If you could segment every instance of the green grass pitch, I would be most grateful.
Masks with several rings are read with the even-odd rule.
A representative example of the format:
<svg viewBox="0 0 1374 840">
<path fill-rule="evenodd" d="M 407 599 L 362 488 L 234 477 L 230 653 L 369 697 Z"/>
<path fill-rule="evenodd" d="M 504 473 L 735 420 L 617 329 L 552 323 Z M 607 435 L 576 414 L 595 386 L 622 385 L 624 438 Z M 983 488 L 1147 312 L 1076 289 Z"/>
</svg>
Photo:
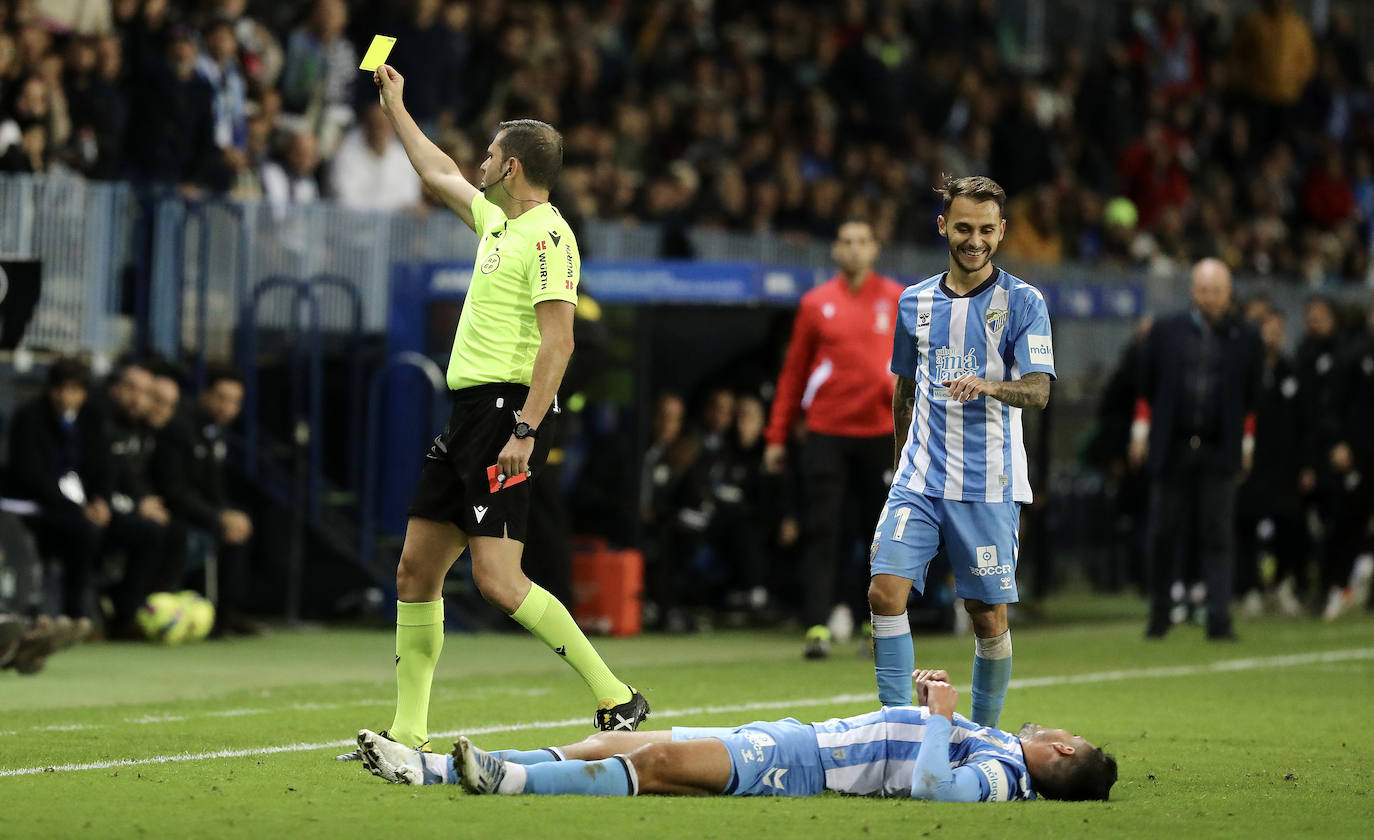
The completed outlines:
<svg viewBox="0 0 1374 840">
<path fill-rule="evenodd" d="M 1097 599 L 1081 596 L 1048 608 L 1047 614 L 1080 613 L 1074 624 L 1014 620 L 1015 674 L 1002 719 L 1011 729 L 1028 719 L 1076 730 L 1117 754 L 1121 775 L 1111 803 L 958 805 L 823 796 L 807 799 L 634 799 L 469 797 L 452 787 L 411 788 L 384 784 L 355 765 L 332 760 L 359 727 L 386 727 L 392 710 L 392 634 L 379 631 L 278 632 L 268 638 L 174 648 L 126 644 L 89 645 L 55 657 L 38 678 L 0 673 L 0 837 L 502 837 L 524 838 L 983 837 L 1222 838 L 1367 837 L 1374 808 L 1374 618 L 1362 616 L 1330 624 L 1268 620 L 1240 623 L 1238 644 L 1206 644 L 1196 628 L 1182 628 L 1160 643 L 1141 640 L 1142 620 L 1093 610 Z M 804 720 L 859 713 L 875 707 L 871 661 L 849 644 L 824 662 L 803 662 L 796 634 L 730 631 L 698 636 L 602 640 L 598 646 L 615 669 L 647 694 L 656 710 L 647 725 L 722 724 L 793 715 Z M 447 749 L 456 731 L 471 732 L 482 747 L 529 747 L 572 742 L 589 733 L 593 704 L 572 671 L 525 634 L 448 636 L 436 680 L 431 716 L 436 749 Z M 971 641 L 917 634 L 918 664 L 947 667 L 961 688 L 970 682 Z"/>
</svg>

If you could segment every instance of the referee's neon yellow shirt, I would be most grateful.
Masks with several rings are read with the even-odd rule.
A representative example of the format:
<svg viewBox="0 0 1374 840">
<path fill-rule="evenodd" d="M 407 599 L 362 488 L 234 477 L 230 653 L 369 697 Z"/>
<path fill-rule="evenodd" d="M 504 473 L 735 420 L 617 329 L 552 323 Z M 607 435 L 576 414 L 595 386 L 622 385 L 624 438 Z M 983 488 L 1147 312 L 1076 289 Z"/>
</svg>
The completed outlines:
<svg viewBox="0 0 1374 840">
<path fill-rule="evenodd" d="M 510 221 L 497 206 L 478 194 L 472 201 L 474 227 L 480 239 L 471 282 L 459 320 L 447 372 L 447 385 L 452 391 L 486 383 L 516 383 L 529 385 L 540 337 L 533 305 L 546 300 L 561 300 L 576 304 L 580 273 L 580 254 L 571 229 L 556 208 L 545 202 Z"/>
</svg>

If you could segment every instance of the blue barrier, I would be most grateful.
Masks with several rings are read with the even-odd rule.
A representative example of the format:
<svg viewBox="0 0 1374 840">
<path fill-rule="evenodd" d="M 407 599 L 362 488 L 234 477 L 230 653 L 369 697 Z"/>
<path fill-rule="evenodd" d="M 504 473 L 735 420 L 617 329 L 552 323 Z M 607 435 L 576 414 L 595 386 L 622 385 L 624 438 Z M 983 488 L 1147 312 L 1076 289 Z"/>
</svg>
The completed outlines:
<svg viewBox="0 0 1374 840">
<path fill-rule="evenodd" d="M 617 304 L 668 305 L 795 305 L 806 291 L 827 280 L 830 270 L 743 262 L 705 262 L 670 260 L 646 261 L 590 261 L 582 265 L 582 280 L 599 302 Z M 1133 319 L 1145 312 L 1145 291 L 1140 283 L 1063 284 L 1052 281 L 1041 283 L 1031 280 L 1044 295 L 1052 318 Z M 404 275 L 422 286 L 421 295 L 432 300 L 461 299 L 471 282 L 471 263 L 433 262 L 394 265 L 391 314 L 394 318 L 396 297 L 395 278 Z M 926 278 L 899 276 L 898 280 L 909 286 Z"/>
<path fill-rule="evenodd" d="M 382 388 L 394 372 L 407 368 L 417 370 L 425 376 L 429 385 L 429 429 L 441 429 L 445 421 L 446 402 L 437 398 L 448 391 L 443 372 L 431 359 L 421 353 L 405 351 L 390 356 L 372 375 L 368 384 L 367 419 L 364 430 L 365 440 L 359 540 L 359 558 L 365 566 L 370 565 L 373 559 L 378 521 L 381 515 L 378 502 L 380 496 L 379 457 L 384 437 L 381 433 Z"/>
</svg>

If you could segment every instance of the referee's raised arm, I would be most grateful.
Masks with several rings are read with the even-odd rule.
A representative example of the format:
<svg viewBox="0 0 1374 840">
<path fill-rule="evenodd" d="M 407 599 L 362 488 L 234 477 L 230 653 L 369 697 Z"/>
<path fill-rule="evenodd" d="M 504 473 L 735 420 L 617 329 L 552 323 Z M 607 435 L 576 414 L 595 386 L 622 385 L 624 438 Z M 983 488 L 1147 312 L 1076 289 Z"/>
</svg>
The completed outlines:
<svg viewBox="0 0 1374 840">
<path fill-rule="evenodd" d="M 374 72 L 374 81 L 379 89 L 382 108 L 392 124 L 414 168 L 421 178 L 422 183 L 456 212 L 466 225 L 475 229 L 472 207 L 473 198 L 479 190 L 465 179 L 456 163 L 445 153 L 425 136 L 403 105 L 402 98 L 404 79 L 393 67 L 383 64 Z"/>
</svg>

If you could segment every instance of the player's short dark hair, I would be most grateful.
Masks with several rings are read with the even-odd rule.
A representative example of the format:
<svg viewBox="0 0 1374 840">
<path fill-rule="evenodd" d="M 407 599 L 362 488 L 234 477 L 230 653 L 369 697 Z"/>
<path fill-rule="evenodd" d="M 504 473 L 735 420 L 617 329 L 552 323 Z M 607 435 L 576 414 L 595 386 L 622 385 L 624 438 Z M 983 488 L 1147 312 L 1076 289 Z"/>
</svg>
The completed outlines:
<svg viewBox="0 0 1374 840">
<path fill-rule="evenodd" d="M 528 182 L 533 186 L 551 190 L 560 175 L 563 159 L 563 136 L 549 124 L 534 119 L 519 119 L 501 122 L 498 127 L 497 141 L 504 158 L 513 157 L 520 161 Z"/>
<path fill-rule="evenodd" d="M 207 370 L 204 389 L 208 391 L 221 382 L 227 381 L 235 383 L 242 387 L 245 381 L 243 375 L 234 367 L 227 365 L 214 365 Z"/>
<path fill-rule="evenodd" d="M 1116 759 L 1099 747 L 1083 747 L 1078 749 L 1071 760 L 1059 762 L 1051 772 L 1037 774 L 1034 783 L 1034 790 L 1041 798 L 1068 801 L 1107 801 L 1111 789 L 1119 776 Z"/>
<path fill-rule="evenodd" d="M 54 361 L 47 371 L 46 382 L 46 388 L 50 392 L 67 385 L 75 385 L 89 391 L 91 377 L 90 370 L 86 363 L 75 357 L 61 357 Z"/>
<path fill-rule="evenodd" d="M 944 214 L 948 214 L 954 199 L 961 196 L 969 198 L 977 203 L 996 201 L 1001 216 L 1006 202 L 1006 192 L 997 182 L 985 176 L 969 176 L 958 178 L 947 176 L 936 192 L 942 196 Z"/>
</svg>

